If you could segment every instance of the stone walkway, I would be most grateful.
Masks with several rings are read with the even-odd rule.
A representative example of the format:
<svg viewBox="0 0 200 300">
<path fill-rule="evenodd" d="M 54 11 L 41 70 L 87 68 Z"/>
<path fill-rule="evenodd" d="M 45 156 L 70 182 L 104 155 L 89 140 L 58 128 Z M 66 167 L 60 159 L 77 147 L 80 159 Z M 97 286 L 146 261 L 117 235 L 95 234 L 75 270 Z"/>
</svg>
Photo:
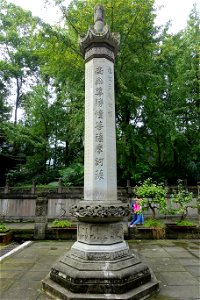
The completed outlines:
<svg viewBox="0 0 200 300">
<path fill-rule="evenodd" d="M 10 244 L 6 245 L 1 245 L 0 243 L 0 257 L 1 257 L 8 253 L 14 249 L 19 246 L 19 243 L 15 242 L 11 242 Z"/>
<path fill-rule="evenodd" d="M 150 298 L 153 300 L 192 300 L 190 299 L 200 300 L 200 242 L 197 240 L 146 240 L 138 241 L 128 240 L 130 248 L 139 252 L 147 263 L 152 269 L 157 278 L 160 282 L 160 291 L 158 295 Z M 2 260 L 0 267 L 1 287 L 0 300 L 50 300 L 51 298 L 44 294 L 41 288 L 41 281 L 48 273 L 52 265 L 66 250 L 70 249 L 74 241 L 40 241 L 33 242 L 28 246 L 16 252 L 11 256 Z"/>
</svg>

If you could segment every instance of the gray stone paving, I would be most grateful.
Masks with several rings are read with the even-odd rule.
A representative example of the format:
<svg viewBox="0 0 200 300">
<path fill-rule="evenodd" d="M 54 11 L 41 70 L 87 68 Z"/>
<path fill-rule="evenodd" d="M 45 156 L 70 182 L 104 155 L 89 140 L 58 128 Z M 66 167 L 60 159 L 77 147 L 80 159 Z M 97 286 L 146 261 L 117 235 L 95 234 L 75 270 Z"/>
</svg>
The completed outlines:
<svg viewBox="0 0 200 300">
<path fill-rule="evenodd" d="M 15 242 L 11 242 L 11 243 L 7 245 L 2 247 L 0 250 L 0 257 L 4 255 L 14 249 L 18 246 L 19 246 L 19 243 Z"/>
<path fill-rule="evenodd" d="M 182 300 L 200 300 L 200 262 L 199 258 L 200 252 L 200 242 L 197 240 L 147 240 L 137 241 L 129 240 L 130 248 L 139 252 L 150 267 L 151 267 L 160 283 L 160 291 L 158 295 L 151 297 L 152 300 L 173 300 L 177 299 Z M 2 261 L 0 267 L 1 287 L 0 300 L 50 300 L 51 298 L 43 293 L 41 284 L 41 280 L 48 274 L 53 263 L 71 247 L 74 241 L 38 241 L 19 251 Z"/>
</svg>

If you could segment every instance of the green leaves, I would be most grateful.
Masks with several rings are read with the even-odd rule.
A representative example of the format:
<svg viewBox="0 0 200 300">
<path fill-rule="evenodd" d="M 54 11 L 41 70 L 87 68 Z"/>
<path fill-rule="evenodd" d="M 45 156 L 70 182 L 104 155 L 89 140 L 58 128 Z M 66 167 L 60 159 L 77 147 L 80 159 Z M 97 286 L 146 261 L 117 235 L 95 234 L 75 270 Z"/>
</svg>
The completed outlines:
<svg viewBox="0 0 200 300">
<path fill-rule="evenodd" d="M 179 179 L 178 182 L 177 192 L 176 193 L 171 195 L 171 200 L 172 204 L 176 204 L 176 208 L 174 209 L 176 213 L 181 214 L 181 220 L 185 219 L 187 216 L 189 207 L 196 207 L 191 204 L 193 196 L 193 193 L 186 190 L 185 189 L 183 185 L 183 181 Z"/>
<path fill-rule="evenodd" d="M 53 221 L 51 227 L 54 228 L 68 228 L 72 226 L 72 223 L 70 221 L 66 220 L 57 220 L 57 219 Z"/>
<path fill-rule="evenodd" d="M 75 163 L 66 168 L 58 171 L 61 177 L 62 183 L 63 181 L 64 186 L 82 186 L 83 184 L 83 176 L 84 174 L 83 165 L 82 165 L 79 163 Z"/>
<path fill-rule="evenodd" d="M 142 198 L 142 206 L 151 209 L 153 214 L 153 218 L 156 218 L 156 209 L 157 209 L 162 213 L 164 213 L 167 207 L 166 200 L 166 190 L 164 186 L 165 185 L 154 183 L 151 178 L 147 178 L 141 185 L 137 186 L 134 188 L 134 192 Z"/>
<path fill-rule="evenodd" d="M 133 185 L 151 176 L 156 181 L 167 179 L 172 182 L 179 178 L 200 179 L 200 151 L 199 142 L 200 138 L 199 65 L 198 45 L 199 31 L 199 14 L 194 6 L 185 30 L 174 35 L 167 34 L 167 26 L 163 32 L 159 32 L 154 23 L 155 14 L 154 1 L 138 0 L 134 1 L 124 0 L 112 1 L 102 0 L 105 10 L 105 21 L 113 32 L 119 32 L 121 37 L 120 51 L 115 62 L 115 86 L 117 141 L 118 185 L 125 185 L 127 179 L 131 179 Z M 48 181 L 48 173 L 58 175 L 58 170 L 74 164 L 83 164 L 84 114 L 84 58 L 80 52 L 78 39 L 79 35 L 86 34 L 89 25 L 93 24 L 94 6 L 99 2 L 95 0 L 83 1 L 74 0 L 66 9 L 64 0 L 52 0 L 60 9 L 63 15 L 64 24 L 62 28 L 43 23 L 39 18 L 32 17 L 31 13 L 2 0 L 0 4 L 0 42 L 1 48 L 0 71 L 0 119 L 3 123 L 0 128 L 1 144 L 5 149 L 13 149 L 13 155 L 26 156 L 26 163 L 23 167 L 24 173 L 38 177 L 40 173 L 43 181 Z M 66 184 L 73 184 L 76 172 L 74 165 L 66 177 Z M 15 111 L 14 127 L 9 123 L 10 103 Z M 19 108 L 23 109 L 22 121 L 19 121 L 18 112 Z M 7 141 L 10 147 L 4 147 Z"/>
</svg>

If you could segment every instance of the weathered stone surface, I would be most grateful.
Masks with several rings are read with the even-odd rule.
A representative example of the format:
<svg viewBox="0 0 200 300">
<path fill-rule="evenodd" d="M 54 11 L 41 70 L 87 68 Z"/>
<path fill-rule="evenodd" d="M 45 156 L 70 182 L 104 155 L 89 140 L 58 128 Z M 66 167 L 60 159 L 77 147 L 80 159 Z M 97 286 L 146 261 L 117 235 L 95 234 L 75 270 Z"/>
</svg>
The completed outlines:
<svg viewBox="0 0 200 300">
<path fill-rule="evenodd" d="M 36 199 L 35 218 L 34 237 L 36 239 L 43 239 L 45 238 L 45 234 L 48 222 L 48 215 L 47 217 L 48 211 L 48 201 L 47 197 L 39 197 Z"/>
<path fill-rule="evenodd" d="M 119 50 L 120 38 L 120 37 L 119 33 L 115 33 L 111 32 L 107 24 L 104 27 L 104 10 L 103 6 L 99 5 L 97 5 L 94 10 L 94 27 L 90 26 L 86 35 L 82 37 L 80 37 L 80 49 L 84 56 L 85 53 L 85 59 L 87 63 L 88 58 L 87 55 L 89 49 L 95 49 L 99 46 L 100 47 L 106 47 L 106 49 L 110 49 L 112 52 L 111 56 L 107 57 L 112 60 L 112 56 L 117 54 Z M 104 57 L 103 53 L 102 53 L 98 56 L 91 56 L 89 59 L 93 59 L 95 57 Z"/>
<path fill-rule="evenodd" d="M 63 299 L 144 299 L 158 290 L 158 284 L 147 265 L 140 260 L 137 255 L 132 253 L 124 240 L 122 219 L 129 215 L 129 207 L 117 199 L 116 148 L 115 115 L 114 74 L 114 58 L 118 51 L 119 41 L 114 34 L 110 32 L 108 26 L 104 26 L 103 18 L 104 12 L 101 5 L 97 5 L 95 9 L 95 21 L 94 28 L 90 27 L 86 36 L 81 39 L 80 46 L 85 56 L 85 114 L 84 191 L 84 201 L 80 201 L 77 206 L 72 208 L 72 213 L 80 222 L 77 229 L 77 240 L 66 254 L 51 268 L 50 277 L 43 281 L 43 287 L 48 292 Z"/>
<path fill-rule="evenodd" d="M 68 290 L 50 279 L 48 274 L 48 276 L 43 281 L 43 287 L 45 291 L 49 294 L 59 298 L 59 299 L 66 300 L 105 300 L 109 299 L 112 300 L 116 299 L 121 300 L 136 300 L 143 299 L 141 300 L 150 299 L 148 298 L 158 292 L 158 283 L 155 277 L 151 282 L 144 283 L 143 286 L 137 287 L 126 292 L 121 294 L 99 294 L 95 293 L 91 294 L 78 293 L 74 293 Z M 155 287 L 156 284 L 156 289 Z"/>
<path fill-rule="evenodd" d="M 116 222 L 121 220 L 125 217 L 127 217 L 130 213 L 130 209 L 128 204 L 123 203 L 120 201 L 100 201 L 100 199 L 97 203 L 97 201 L 81 201 L 76 205 L 72 206 L 70 212 L 72 216 L 76 217 L 81 221 L 95 223 L 103 223 Z"/>
<path fill-rule="evenodd" d="M 135 241 L 130 241 L 129 248 L 137 250 L 140 254 L 144 253 L 143 259 L 151 265 L 160 283 L 160 291 L 158 296 L 152 296 L 151 300 L 159 299 L 174 299 L 179 300 L 200 299 L 199 282 L 200 277 L 198 272 L 200 261 L 195 253 L 192 260 L 185 257 L 178 260 L 172 256 L 168 257 L 169 252 L 165 251 L 165 247 L 181 246 L 183 250 L 187 249 L 189 253 L 193 249 L 198 250 L 200 245 L 199 239 L 193 240 L 187 240 L 157 240 Z M 40 241 L 34 242 L 28 247 L 26 247 L 1 262 L 1 299 L 12 299 L 42 300 L 53 299 L 43 292 L 41 282 L 48 273 L 52 265 L 66 250 L 71 248 L 73 242 L 67 241 L 52 241 Z M 145 293 L 151 295 L 150 290 L 153 281 L 132 290 L 128 291 L 124 294 L 87 294 L 73 293 L 49 279 L 46 284 L 45 278 L 45 285 L 49 284 L 49 289 L 52 288 L 57 295 L 57 299 L 77 299 L 81 300 L 86 299 L 108 299 L 112 300 L 117 299 L 141 299 Z M 166 253 L 166 257 L 155 257 L 152 259 L 149 254 L 152 252 Z M 171 272 L 182 272 L 183 276 L 176 273 L 177 281 L 169 280 Z M 194 284 L 183 274 L 189 272 L 196 281 Z M 182 280 L 179 284 L 179 275 Z M 27 278 L 28 280 L 28 289 L 27 286 Z M 149 249 L 148 254 L 146 249 Z"/>
<path fill-rule="evenodd" d="M 129 256 L 130 253 L 128 245 L 123 240 L 123 242 L 110 245 L 99 245 L 101 244 L 96 245 L 86 244 L 78 242 L 74 243 L 74 244 L 71 249 L 71 252 L 72 256 L 89 260 L 87 263 L 88 263 L 88 265 L 90 260 L 101 261 L 103 260 L 108 261 L 116 260 Z"/>
<path fill-rule="evenodd" d="M 76 257 L 75 258 L 73 249 L 69 252 L 53 266 L 50 275 L 51 279 L 74 293 L 117 294 L 121 294 L 135 287 L 135 288 L 147 282 L 151 281 L 151 274 L 149 268 L 145 264 L 141 262 L 137 256 L 131 253 L 122 258 L 110 260 L 89 260 Z"/>
<path fill-rule="evenodd" d="M 112 201 L 117 201 L 116 153 L 115 117 L 114 90 L 114 70 L 113 63 L 104 58 L 95 58 L 86 64 L 85 114 L 85 138 L 84 171 L 84 200 L 97 201 L 101 200 Z"/>
<path fill-rule="evenodd" d="M 109 244 L 108 245 L 117 243 L 121 242 L 124 238 L 124 234 L 123 223 L 108 223 L 103 224 L 93 223 L 84 223 L 82 222 L 78 224 L 78 230 L 77 241 L 92 245 L 94 244 L 99 245 Z"/>
</svg>

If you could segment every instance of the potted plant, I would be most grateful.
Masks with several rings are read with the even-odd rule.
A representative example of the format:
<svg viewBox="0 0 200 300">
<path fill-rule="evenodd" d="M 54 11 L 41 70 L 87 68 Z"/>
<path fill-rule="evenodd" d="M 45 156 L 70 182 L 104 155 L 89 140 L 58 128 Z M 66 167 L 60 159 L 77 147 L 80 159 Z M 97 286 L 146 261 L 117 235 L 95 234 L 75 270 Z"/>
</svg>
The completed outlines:
<svg viewBox="0 0 200 300">
<path fill-rule="evenodd" d="M 166 233 L 165 226 L 164 222 L 160 220 L 154 219 L 147 219 L 144 224 L 144 229 L 150 229 L 152 232 L 152 238 L 157 239 L 165 238 Z"/>
<path fill-rule="evenodd" d="M 7 228 L 5 224 L 1 223 L 0 224 L 0 233 L 4 233 L 9 231 L 9 229 Z"/>
<path fill-rule="evenodd" d="M 193 198 L 193 193 L 188 191 L 184 188 L 183 181 L 179 179 L 178 182 L 177 191 L 173 194 L 171 196 L 171 206 L 168 210 L 168 214 L 174 215 L 178 215 L 180 216 L 178 221 L 174 224 L 173 223 L 169 223 L 166 225 L 170 228 L 174 227 L 173 228 L 177 230 L 180 229 L 180 230 L 189 229 L 196 227 L 196 225 L 192 222 L 187 220 L 188 216 L 188 209 L 191 208 L 197 208 L 197 205 L 194 205 L 191 203 Z"/>
<path fill-rule="evenodd" d="M 142 199 L 142 205 L 144 209 L 150 209 L 152 213 L 152 219 L 156 219 L 157 217 L 157 211 L 160 211 L 161 213 L 165 213 L 167 207 L 166 200 L 166 190 L 163 184 L 157 184 L 153 182 L 151 178 L 149 178 L 144 181 L 142 185 L 138 186 L 135 187 L 135 193 L 139 195 Z"/>
<path fill-rule="evenodd" d="M 11 242 L 12 238 L 12 232 L 10 232 L 9 228 L 5 227 L 7 226 L 1 222 L 0 225 L 0 243 L 7 244 Z"/>
<path fill-rule="evenodd" d="M 52 222 L 51 229 L 55 234 L 55 238 L 58 239 L 72 239 L 76 237 L 77 229 L 77 227 L 72 224 L 69 220 L 63 219 L 57 219 Z"/>
<path fill-rule="evenodd" d="M 53 228 L 68 228 L 72 226 L 72 223 L 70 221 L 66 220 L 57 219 L 55 220 L 54 220 L 51 226 Z"/>
<path fill-rule="evenodd" d="M 153 182 L 151 178 L 147 178 L 140 186 L 135 187 L 135 193 L 139 195 L 142 199 L 142 204 L 143 210 L 148 209 L 150 209 L 152 213 L 152 217 L 148 220 L 145 220 L 144 224 L 144 228 L 146 231 L 148 227 L 152 232 L 154 238 L 164 238 L 165 236 L 165 225 L 163 221 L 157 220 L 157 214 L 158 210 L 161 213 L 165 213 L 167 207 L 166 200 L 166 190 L 163 184 L 157 184 Z"/>
</svg>

